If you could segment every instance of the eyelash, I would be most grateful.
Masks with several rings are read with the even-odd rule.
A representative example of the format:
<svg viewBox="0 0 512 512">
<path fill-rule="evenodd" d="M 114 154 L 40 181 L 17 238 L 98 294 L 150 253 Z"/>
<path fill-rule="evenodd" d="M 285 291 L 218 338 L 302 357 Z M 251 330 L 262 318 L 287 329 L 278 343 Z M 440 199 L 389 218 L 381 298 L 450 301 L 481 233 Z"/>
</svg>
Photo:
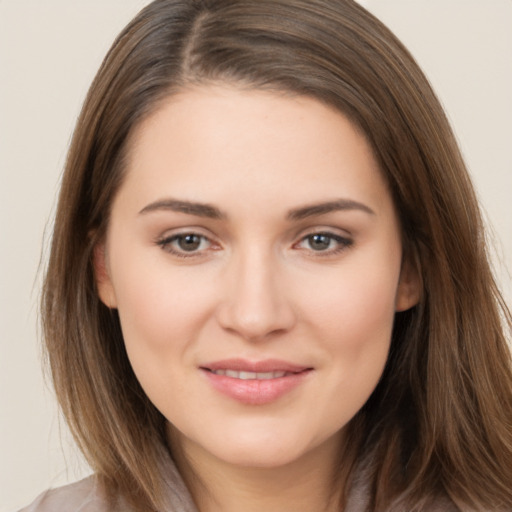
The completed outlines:
<svg viewBox="0 0 512 512">
<path fill-rule="evenodd" d="M 314 255 L 314 257 L 327 257 L 336 255 L 351 247 L 353 244 L 353 239 L 345 237 L 326 231 L 316 231 L 308 234 L 301 238 L 301 240 L 293 246 L 295 247 L 308 241 L 311 242 L 314 237 L 324 237 L 329 239 L 329 243 L 333 241 L 336 243 L 336 247 L 332 249 L 318 250 L 313 250 L 311 247 L 311 251 Z"/>
<path fill-rule="evenodd" d="M 194 232 L 184 232 L 165 237 L 156 241 L 157 245 L 161 247 L 165 251 L 175 256 L 182 258 L 186 258 L 197 257 L 203 254 L 203 253 L 196 250 L 192 251 L 188 251 L 181 249 L 177 249 L 173 247 L 173 243 L 177 242 L 188 237 L 196 237 L 200 239 L 199 244 L 203 244 L 206 240 L 211 246 L 214 243 L 207 237 L 201 234 Z"/>
<path fill-rule="evenodd" d="M 180 258 L 191 258 L 204 256 L 204 251 L 215 245 L 209 238 L 202 234 L 191 231 L 189 232 L 184 232 L 165 237 L 156 241 L 156 244 L 169 253 Z M 349 248 L 353 245 L 353 240 L 327 231 L 314 231 L 304 236 L 292 246 L 300 250 L 310 250 L 314 257 L 327 257 L 336 255 Z M 333 241 L 337 244 L 334 249 L 328 248 L 324 250 L 304 249 L 299 246 L 304 243 L 311 242 L 314 237 L 324 237 L 328 239 L 329 244 Z M 179 243 L 179 241 L 189 237 L 195 237 L 199 238 L 199 247 L 206 241 L 210 246 L 205 249 L 197 249 L 190 251 L 173 247 L 173 243 Z"/>
</svg>

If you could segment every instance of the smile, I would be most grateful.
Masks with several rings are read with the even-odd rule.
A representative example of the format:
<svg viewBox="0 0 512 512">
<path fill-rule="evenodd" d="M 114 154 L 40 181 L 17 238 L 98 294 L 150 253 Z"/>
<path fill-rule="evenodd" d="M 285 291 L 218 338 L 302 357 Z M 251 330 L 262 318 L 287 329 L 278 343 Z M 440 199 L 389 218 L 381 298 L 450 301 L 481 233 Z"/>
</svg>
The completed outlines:
<svg viewBox="0 0 512 512">
<path fill-rule="evenodd" d="M 217 370 L 210 370 L 216 375 L 225 376 L 231 378 L 243 380 L 268 380 L 280 378 L 284 377 L 291 374 L 291 372 L 282 371 L 266 372 L 260 372 L 240 371 L 228 369 L 221 369 Z"/>
<path fill-rule="evenodd" d="M 280 360 L 249 361 L 241 359 L 231 359 L 209 363 L 199 368 L 207 378 L 207 382 L 215 392 L 229 399 L 246 405 L 259 406 L 272 403 L 302 386 L 314 372 L 313 368 L 294 364 Z"/>
</svg>

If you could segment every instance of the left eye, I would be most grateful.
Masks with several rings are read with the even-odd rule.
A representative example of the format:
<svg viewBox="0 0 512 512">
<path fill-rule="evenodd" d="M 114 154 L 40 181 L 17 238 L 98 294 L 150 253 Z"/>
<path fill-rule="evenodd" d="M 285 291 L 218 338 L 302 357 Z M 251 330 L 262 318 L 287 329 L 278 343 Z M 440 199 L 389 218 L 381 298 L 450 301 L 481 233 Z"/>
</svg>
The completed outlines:
<svg viewBox="0 0 512 512">
<path fill-rule="evenodd" d="M 299 248 L 305 249 L 309 249 L 315 252 L 336 252 L 350 246 L 352 242 L 351 240 L 332 233 L 313 233 L 303 238 L 298 244 Z"/>
<path fill-rule="evenodd" d="M 158 243 L 163 249 L 169 252 L 181 255 L 193 254 L 206 249 L 212 244 L 205 236 L 194 233 L 184 233 L 182 234 L 173 235 L 160 240 Z"/>
</svg>

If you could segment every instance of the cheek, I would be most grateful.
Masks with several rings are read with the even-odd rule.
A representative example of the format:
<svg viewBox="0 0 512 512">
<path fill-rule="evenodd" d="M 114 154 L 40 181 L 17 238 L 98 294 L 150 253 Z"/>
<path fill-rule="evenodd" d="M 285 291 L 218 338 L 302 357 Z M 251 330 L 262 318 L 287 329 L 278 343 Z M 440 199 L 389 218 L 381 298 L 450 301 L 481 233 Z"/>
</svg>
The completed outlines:
<svg viewBox="0 0 512 512">
<path fill-rule="evenodd" d="M 318 309 L 317 324 L 320 330 L 319 336 L 323 349 L 332 356 L 326 367 L 326 372 L 328 385 L 322 388 L 330 391 L 318 395 L 318 407 L 331 417 L 334 425 L 339 428 L 347 424 L 363 406 L 373 392 L 381 377 L 388 357 L 394 318 L 394 295 L 384 283 L 374 282 L 366 287 L 356 278 L 353 287 L 349 281 L 345 281 L 345 287 L 330 294 Z"/>
<path fill-rule="evenodd" d="M 127 351 L 135 371 L 140 367 L 154 365 L 154 370 L 176 360 L 178 354 L 185 353 L 206 320 L 212 307 L 212 294 L 202 278 L 194 279 L 187 270 L 173 268 L 162 264 L 159 258 L 151 260 L 133 257 L 129 259 L 118 258 L 118 263 L 113 279 L 121 325 Z"/>
<path fill-rule="evenodd" d="M 345 267 L 340 273 L 339 279 L 334 280 L 340 285 L 314 289 L 308 296 L 310 315 L 308 316 L 309 328 L 317 330 L 317 337 L 326 351 L 331 354 L 331 381 L 333 385 L 333 393 L 337 396 L 350 397 L 353 402 L 354 413 L 360 408 L 370 395 L 379 380 L 387 360 L 395 314 L 395 298 L 399 272 L 398 260 L 393 260 L 391 265 L 363 265 L 352 268 Z"/>
<path fill-rule="evenodd" d="M 321 287 L 311 287 L 311 291 L 307 296 L 306 300 L 310 302 L 309 308 L 313 316 L 325 330 L 330 332 L 346 344 L 356 349 L 370 343 L 372 339 L 381 340 L 390 336 L 395 313 L 395 299 L 399 273 L 397 265 L 376 265 L 372 266 L 358 265 L 357 268 L 344 268 L 340 273 L 339 278 L 330 280 L 329 286 Z"/>
<path fill-rule="evenodd" d="M 378 288 L 364 290 L 360 288 L 352 294 L 338 299 L 338 308 L 334 311 L 334 301 L 324 309 L 325 315 L 320 318 L 323 334 L 322 338 L 326 346 L 336 362 L 341 368 L 340 374 L 346 384 L 357 387 L 358 383 L 371 382 L 378 380 L 386 362 L 389 349 L 394 318 L 393 297 L 376 293 Z"/>
<path fill-rule="evenodd" d="M 209 304 L 208 294 L 200 293 L 200 287 L 175 275 L 169 275 L 164 272 L 157 277 L 154 266 L 152 272 L 138 272 L 134 278 L 118 284 L 119 293 L 118 308 L 125 346 L 130 363 L 137 378 L 148 397 L 168 418 L 179 417 L 188 402 L 194 403 L 193 389 L 189 389 L 184 384 L 190 376 L 187 372 L 194 358 L 194 344 L 204 323 Z M 170 401 L 170 389 L 174 398 Z"/>
</svg>

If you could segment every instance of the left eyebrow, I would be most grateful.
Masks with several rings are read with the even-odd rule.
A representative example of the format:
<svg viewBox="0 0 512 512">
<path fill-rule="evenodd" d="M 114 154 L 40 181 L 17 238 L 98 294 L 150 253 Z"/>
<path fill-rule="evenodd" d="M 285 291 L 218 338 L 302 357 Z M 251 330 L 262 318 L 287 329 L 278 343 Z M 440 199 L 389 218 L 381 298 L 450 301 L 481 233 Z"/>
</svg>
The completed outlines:
<svg viewBox="0 0 512 512">
<path fill-rule="evenodd" d="M 337 211 L 358 210 L 366 213 L 370 215 L 375 215 L 375 212 L 368 206 L 360 202 L 348 199 L 339 199 L 337 200 L 314 204 L 290 210 L 286 215 L 287 220 L 296 221 L 301 220 L 313 216 L 318 216 Z"/>
</svg>

